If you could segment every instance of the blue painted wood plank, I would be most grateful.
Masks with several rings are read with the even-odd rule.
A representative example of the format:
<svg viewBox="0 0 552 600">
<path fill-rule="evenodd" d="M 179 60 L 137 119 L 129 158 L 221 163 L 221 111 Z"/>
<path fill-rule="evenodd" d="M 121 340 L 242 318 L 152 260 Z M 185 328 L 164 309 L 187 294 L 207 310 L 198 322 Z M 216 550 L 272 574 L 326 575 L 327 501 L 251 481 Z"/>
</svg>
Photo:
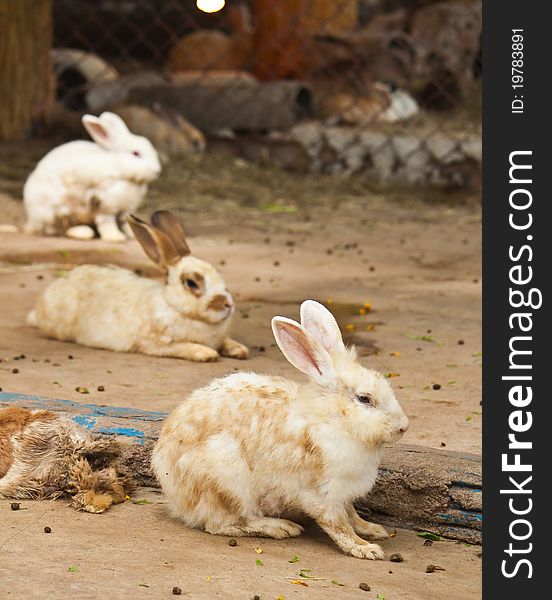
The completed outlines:
<svg viewBox="0 0 552 600">
<path fill-rule="evenodd" d="M 157 439 L 161 422 L 166 418 L 166 413 L 154 411 L 145 411 L 140 409 L 115 407 L 85 403 L 81 404 L 72 401 L 55 399 L 18 393 L 0 392 L 0 406 L 19 406 L 32 409 L 48 410 L 65 413 L 77 423 L 95 433 L 125 436 L 138 443 L 142 444 L 149 439 L 153 440 Z"/>
</svg>

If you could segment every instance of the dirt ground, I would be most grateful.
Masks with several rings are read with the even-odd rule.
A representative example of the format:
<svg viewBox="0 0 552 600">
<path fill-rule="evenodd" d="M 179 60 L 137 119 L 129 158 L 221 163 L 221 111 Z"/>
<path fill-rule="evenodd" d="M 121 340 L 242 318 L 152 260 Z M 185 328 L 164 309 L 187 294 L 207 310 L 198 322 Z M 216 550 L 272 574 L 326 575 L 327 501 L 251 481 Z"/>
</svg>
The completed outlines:
<svg viewBox="0 0 552 600">
<path fill-rule="evenodd" d="M 244 369 L 296 377 L 273 343 L 269 320 L 276 314 L 297 318 L 300 301 L 311 298 L 324 302 L 336 315 L 348 341 L 357 345 L 365 364 L 389 375 L 412 425 L 403 442 L 477 453 L 481 452 L 481 237 L 479 204 L 445 192 L 382 191 L 360 179 L 288 175 L 255 167 L 239 160 L 223 157 L 191 157 L 183 165 L 169 167 L 152 188 L 142 215 L 156 207 L 179 211 L 184 220 L 193 252 L 219 267 L 238 303 L 232 335 L 252 349 L 247 363 L 226 359 L 206 364 L 97 350 L 46 339 L 24 323 L 39 291 L 76 264 L 101 262 L 141 269 L 147 276 L 156 274 L 134 240 L 124 245 L 0 233 L 0 358 L 0 386 L 4 390 L 93 403 L 169 411 L 193 389 L 213 377 Z M 480 549 L 445 541 L 426 548 L 413 532 L 400 531 L 397 537 L 383 544 L 387 553 L 402 552 L 405 563 L 367 562 L 343 556 L 312 526 L 304 537 L 289 542 L 242 540 L 237 548 L 228 548 L 227 539 L 189 531 L 167 519 L 156 492 L 143 491 L 154 498 L 154 505 L 126 504 L 98 517 L 73 513 L 61 503 L 27 503 L 28 511 L 11 513 L 8 502 L 0 502 L 0 579 L 10 581 L 8 598 L 70 598 L 169 597 L 175 584 L 190 598 L 250 598 L 257 593 L 264 598 L 373 598 L 468 599 L 480 597 Z M 0 171 L 0 223 L 22 223 L 21 186 L 30 161 L 44 149 L 37 146 L 32 153 L 14 150 Z M 300 568 L 310 568 L 314 574 L 345 583 L 344 588 L 324 581 L 307 581 L 308 589 L 284 579 L 297 574 Z M 256 566 L 254 546 L 263 546 L 263 567 Z M 425 574 L 426 564 L 442 565 L 447 571 Z M 357 589 L 360 581 L 372 585 L 370 594 Z M 302 559 L 297 565 L 286 562 L 297 553 Z M 44 525 L 52 526 L 52 535 L 41 534 Z M 87 387 L 89 395 L 78 394 L 76 387 Z"/>
</svg>

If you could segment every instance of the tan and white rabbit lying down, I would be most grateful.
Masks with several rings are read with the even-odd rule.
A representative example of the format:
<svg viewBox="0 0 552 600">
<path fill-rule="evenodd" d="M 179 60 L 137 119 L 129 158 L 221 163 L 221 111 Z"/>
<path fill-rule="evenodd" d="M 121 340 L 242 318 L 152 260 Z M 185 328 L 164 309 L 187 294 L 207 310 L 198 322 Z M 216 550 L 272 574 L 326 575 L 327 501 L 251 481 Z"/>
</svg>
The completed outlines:
<svg viewBox="0 0 552 600">
<path fill-rule="evenodd" d="M 283 378 L 247 373 L 237 373 L 213 381 L 204 388 L 196 390 L 167 418 L 153 452 L 152 465 L 169 503 L 172 514 L 189 526 L 219 535 L 282 538 L 300 535 L 303 529 L 299 524 L 283 518 L 301 514 L 313 518 L 344 552 L 358 558 L 379 559 L 385 557 L 382 548 L 361 538 L 382 539 L 389 537 L 382 526 L 362 520 L 352 503 L 370 491 L 376 479 L 384 445 L 398 440 L 410 425 L 388 382 L 382 375 L 359 365 L 354 348 L 345 348 L 337 322 L 328 310 L 314 301 L 305 301 L 301 307 L 301 324 L 282 317 L 274 317 L 272 327 L 278 346 L 291 364 L 309 377 L 309 383 L 299 384 Z"/>
<path fill-rule="evenodd" d="M 29 315 L 27 321 L 52 338 L 115 351 L 135 352 L 156 356 L 173 357 L 203 362 L 217 360 L 220 355 L 241 359 L 248 358 L 248 348 L 227 336 L 235 306 L 233 300 L 220 273 L 210 264 L 191 255 L 180 220 L 169 211 L 157 211 L 152 216 L 151 225 L 132 215 L 128 220 L 138 241 L 146 253 L 166 274 L 165 282 L 149 279 L 119 267 L 86 265 L 74 268 L 65 278 L 60 278 L 48 286 Z"/>
<path fill-rule="evenodd" d="M 67 495 L 72 496 L 72 505 L 77 509 L 93 513 L 101 513 L 114 504 L 123 502 L 126 495 L 134 489 L 133 481 L 121 470 L 118 459 L 123 446 L 111 438 L 105 439 L 96 438 L 85 429 L 68 418 L 46 410 L 33 411 L 18 407 L 0 408 L 0 498 L 25 499 L 52 499 Z"/>
</svg>

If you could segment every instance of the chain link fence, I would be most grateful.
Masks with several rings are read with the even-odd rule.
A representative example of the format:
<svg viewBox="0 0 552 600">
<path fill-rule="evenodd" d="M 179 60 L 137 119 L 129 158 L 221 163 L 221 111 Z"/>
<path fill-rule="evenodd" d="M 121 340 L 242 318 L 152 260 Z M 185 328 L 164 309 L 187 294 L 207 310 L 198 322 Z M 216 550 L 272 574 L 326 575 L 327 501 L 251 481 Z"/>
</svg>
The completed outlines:
<svg viewBox="0 0 552 600">
<path fill-rule="evenodd" d="M 83 0 L 54 0 L 54 63 L 58 105 L 72 115 L 109 110 L 120 113 L 134 131 L 148 136 L 159 149 L 169 155 L 198 150 L 223 150 L 255 161 L 295 170 L 329 173 L 365 173 L 376 180 L 479 187 L 481 154 L 481 0 L 196 0 Z"/>
</svg>

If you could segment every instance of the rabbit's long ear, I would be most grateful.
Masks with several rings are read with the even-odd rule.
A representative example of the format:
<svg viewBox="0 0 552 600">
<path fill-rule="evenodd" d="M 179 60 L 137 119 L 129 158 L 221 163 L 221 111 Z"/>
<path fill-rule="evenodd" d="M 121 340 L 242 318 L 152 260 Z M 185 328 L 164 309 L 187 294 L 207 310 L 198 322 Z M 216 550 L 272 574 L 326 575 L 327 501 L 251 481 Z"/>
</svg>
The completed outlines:
<svg viewBox="0 0 552 600">
<path fill-rule="evenodd" d="M 109 150 L 115 147 L 116 143 L 116 138 L 110 131 L 107 125 L 97 117 L 87 114 L 82 117 L 82 122 L 85 128 L 94 141 L 100 146 Z"/>
<path fill-rule="evenodd" d="M 319 383 L 325 385 L 336 380 L 336 375 L 331 357 L 319 341 L 297 322 L 283 317 L 273 317 L 272 322 L 272 327 L 276 342 L 286 358 L 293 366 Z"/>
<path fill-rule="evenodd" d="M 301 319 L 301 325 L 310 332 L 313 336 L 319 340 L 327 351 L 331 354 L 345 351 L 345 347 L 339 327 L 332 313 L 321 304 L 312 300 L 306 300 L 301 305 L 300 311 Z"/>
<path fill-rule="evenodd" d="M 154 212 L 151 218 L 152 225 L 167 235 L 175 247 L 181 257 L 189 255 L 191 252 L 186 240 L 186 238 L 182 224 L 179 218 L 171 212 L 163 210 L 159 210 Z"/>
<path fill-rule="evenodd" d="M 126 124 L 122 118 L 118 115 L 114 113 L 110 112 L 103 112 L 99 118 L 102 123 L 110 131 L 112 135 L 118 138 L 122 138 L 128 136 L 130 132 Z"/>
<path fill-rule="evenodd" d="M 128 222 L 137 240 L 150 259 L 160 267 L 165 270 L 180 259 L 180 256 L 170 239 L 161 231 L 134 215 L 128 216 Z"/>
</svg>

